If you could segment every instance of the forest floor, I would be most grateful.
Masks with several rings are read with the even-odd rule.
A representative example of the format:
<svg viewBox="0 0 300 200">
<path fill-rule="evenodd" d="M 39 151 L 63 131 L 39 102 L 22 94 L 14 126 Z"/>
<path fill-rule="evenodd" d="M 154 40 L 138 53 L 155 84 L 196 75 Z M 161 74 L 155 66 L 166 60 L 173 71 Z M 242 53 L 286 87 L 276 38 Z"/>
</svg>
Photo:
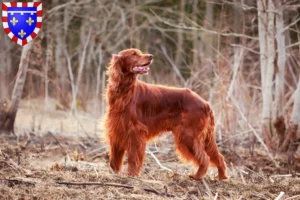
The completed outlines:
<svg viewBox="0 0 300 200">
<path fill-rule="evenodd" d="M 228 167 L 229 180 L 219 182 L 216 178 L 217 172 L 215 168 L 211 167 L 207 175 L 203 180 L 197 181 L 190 179 L 188 175 L 195 172 L 196 168 L 189 164 L 183 163 L 177 158 L 172 135 L 167 134 L 148 144 L 144 166 L 140 177 L 129 177 L 123 174 L 116 174 L 109 168 L 107 144 L 95 132 L 102 132 L 102 128 L 95 129 L 95 120 L 83 115 L 74 117 L 66 112 L 54 110 L 50 112 L 44 113 L 41 108 L 34 108 L 35 102 L 31 105 L 23 104 L 19 111 L 16 123 L 16 131 L 18 140 L 7 135 L 0 135 L 0 199 L 156 199 L 275 199 L 283 192 L 281 199 L 300 199 L 300 171 L 299 162 L 289 169 L 286 164 L 286 158 L 282 156 L 276 156 L 276 160 L 281 166 L 276 168 L 274 163 L 269 159 L 264 151 L 257 146 L 251 155 L 246 147 L 223 144 L 220 149 L 225 157 Z M 156 159 L 164 166 L 174 171 L 172 172 L 164 170 L 157 163 Z M 127 162 L 125 158 L 123 168 L 123 172 L 126 168 Z"/>
</svg>

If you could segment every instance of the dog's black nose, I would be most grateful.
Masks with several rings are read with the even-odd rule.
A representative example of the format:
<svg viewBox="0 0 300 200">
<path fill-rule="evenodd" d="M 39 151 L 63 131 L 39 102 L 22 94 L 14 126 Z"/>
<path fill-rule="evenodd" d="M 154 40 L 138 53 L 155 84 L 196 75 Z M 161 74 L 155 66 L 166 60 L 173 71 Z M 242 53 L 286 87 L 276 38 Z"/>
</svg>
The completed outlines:
<svg viewBox="0 0 300 200">
<path fill-rule="evenodd" d="M 149 59 L 152 60 L 153 59 L 153 55 L 151 54 L 149 54 Z"/>
</svg>

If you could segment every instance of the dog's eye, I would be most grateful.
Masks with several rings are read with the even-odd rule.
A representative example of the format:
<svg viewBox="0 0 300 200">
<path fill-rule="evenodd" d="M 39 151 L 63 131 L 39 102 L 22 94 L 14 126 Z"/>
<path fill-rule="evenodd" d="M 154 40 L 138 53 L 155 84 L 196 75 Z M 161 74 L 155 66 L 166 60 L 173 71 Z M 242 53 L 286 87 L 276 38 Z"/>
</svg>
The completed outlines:
<svg viewBox="0 0 300 200">
<path fill-rule="evenodd" d="M 137 55 L 136 52 L 133 52 L 132 55 L 135 56 Z"/>
</svg>

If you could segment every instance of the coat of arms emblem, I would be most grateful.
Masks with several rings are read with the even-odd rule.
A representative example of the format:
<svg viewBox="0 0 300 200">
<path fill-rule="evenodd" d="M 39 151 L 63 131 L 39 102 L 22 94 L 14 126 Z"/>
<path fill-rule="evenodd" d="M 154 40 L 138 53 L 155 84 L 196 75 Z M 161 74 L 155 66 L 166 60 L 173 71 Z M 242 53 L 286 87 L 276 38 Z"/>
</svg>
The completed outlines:
<svg viewBox="0 0 300 200">
<path fill-rule="evenodd" d="M 2 2 L 2 21 L 5 33 L 10 37 L 13 41 L 22 46 L 26 45 L 29 42 L 36 37 L 42 25 L 42 2 Z"/>
</svg>

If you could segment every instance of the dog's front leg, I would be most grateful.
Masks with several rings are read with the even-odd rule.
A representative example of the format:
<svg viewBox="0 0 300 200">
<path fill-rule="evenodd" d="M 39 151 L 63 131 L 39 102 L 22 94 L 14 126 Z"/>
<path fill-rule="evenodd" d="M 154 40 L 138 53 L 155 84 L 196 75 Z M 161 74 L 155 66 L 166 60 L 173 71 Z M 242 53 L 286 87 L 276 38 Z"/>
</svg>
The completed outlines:
<svg viewBox="0 0 300 200">
<path fill-rule="evenodd" d="M 128 166 L 127 171 L 128 175 L 133 176 L 138 176 L 140 172 L 141 168 L 143 164 L 145 153 L 146 143 L 146 139 L 144 135 L 140 133 L 133 133 L 130 137 L 128 147 L 127 154 L 128 152 Z"/>
</svg>

